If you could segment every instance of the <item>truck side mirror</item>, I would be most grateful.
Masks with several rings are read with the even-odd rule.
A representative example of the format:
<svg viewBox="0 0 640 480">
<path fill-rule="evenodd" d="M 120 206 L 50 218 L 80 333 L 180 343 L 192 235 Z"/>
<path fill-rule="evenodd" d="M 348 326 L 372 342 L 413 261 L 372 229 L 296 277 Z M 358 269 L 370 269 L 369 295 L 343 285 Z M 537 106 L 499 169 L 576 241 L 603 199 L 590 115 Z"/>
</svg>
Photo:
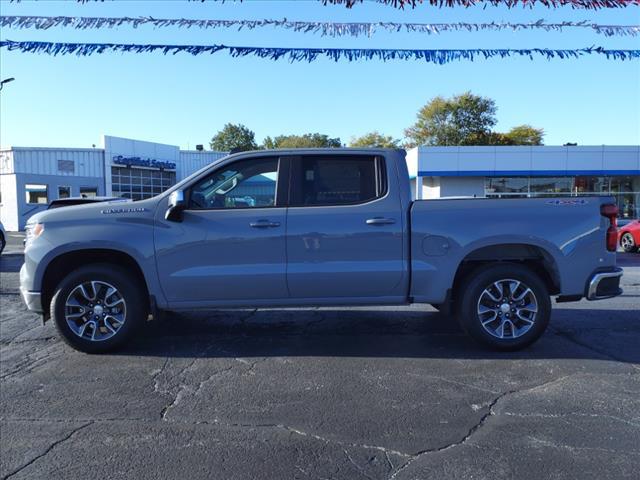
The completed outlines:
<svg viewBox="0 0 640 480">
<path fill-rule="evenodd" d="M 169 201 L 167 210 L 165 214 L 165 218 L 167 221 L 180 222 L 184 219 L 182 213 L 186 208 L 186 204 L 184 192 L 183 190 L 175 190 L 169 197 Z"/>
</svg>

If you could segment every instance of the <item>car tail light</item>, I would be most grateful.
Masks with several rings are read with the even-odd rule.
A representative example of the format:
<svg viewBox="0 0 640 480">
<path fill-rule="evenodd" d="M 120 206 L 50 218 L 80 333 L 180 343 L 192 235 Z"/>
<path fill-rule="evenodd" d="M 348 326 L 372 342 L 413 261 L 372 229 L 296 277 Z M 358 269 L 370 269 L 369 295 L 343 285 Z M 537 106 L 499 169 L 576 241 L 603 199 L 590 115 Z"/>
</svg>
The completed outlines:
<svg viewBox="0 0 640 480">
<path fill-rule="evenodd" d="M 614 204 L 606 204 L 601 206 L 601 215 L 609 219 L 610 224 L 607 230 L 606 235 L 606 245 L 608 251 L 615 252 L 617 248 L 618 237 L 617 224 L 618 207 Z"/>
</svg>

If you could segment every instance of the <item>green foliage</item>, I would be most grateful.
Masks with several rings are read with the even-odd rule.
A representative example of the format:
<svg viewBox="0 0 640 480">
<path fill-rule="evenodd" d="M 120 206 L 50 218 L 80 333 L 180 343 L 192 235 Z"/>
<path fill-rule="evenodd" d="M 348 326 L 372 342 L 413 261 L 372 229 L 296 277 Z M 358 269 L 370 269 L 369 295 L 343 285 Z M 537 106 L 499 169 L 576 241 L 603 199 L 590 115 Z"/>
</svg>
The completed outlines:
<svg viewBox="0 0 640 480">
<path fill-rule="evenodd" d="M 374 131 L 359 137 L 353 137 L 349 144 L 350 147 L 371 148 L 399 148 L 399 140 L 395 139 L 391 136 L 383 135 L 376 131 Z"/>
<path fill-rule="evenodd" d="M 443 146 L 468 145 L 542 145 L 544 130 L 535 128 L 529 125 L 521 125 L 513 128 L 507 133 L 495 132 L 491 130 L 497 122 L 496 117 L 497 108 L 494 100 L 467 92 L 450 98 L 435 97 L 418 112 L 416 123 L 404 131 L 408 140 L 405 146 L 412 147 L 419 145 Z"/>
<path fill-rule="evenodd" d="M 436 97 L 419 110 L 416 123 L 404 131 L 408 141 L 408 146 L 425 145 L 471 145 L 484 144 L 479 142 L 486 142 L 492 128 L 497 122 L 495 115 L 497 109 L 494 100 L 467 92 L 450 98 Z"/>
<path fill-rule="evenodd" d="M 313 134 L 295 135 L 279 135 L 274 138 L 266 137 L 263 143 L 263 148 L 271 149 L 304 148 L 340 148 L 342 145 L 340 138 L 331 138 L 327 135 L 318 133 L 311 133 Z"/>
<path fill-rule="evenodd" d="M 215 134 L 211 140 L 210 147 L 212 150 L 223 151 L 230 151 L 234 149 L 241 151 L 254 150 L 258 149 L 258 146 L 255 140 L 255 133 L 242 124 L 235 124 L 227 123 L 222 130 Z"/>
<path fill-rule="evenodd" d="M 543 145 L 544 130 L 532 127 L 533 126 L 525 124 L 514 127 L 505 134 L 504 135 L 509 140 L 511 145 Z"/>
</svg>

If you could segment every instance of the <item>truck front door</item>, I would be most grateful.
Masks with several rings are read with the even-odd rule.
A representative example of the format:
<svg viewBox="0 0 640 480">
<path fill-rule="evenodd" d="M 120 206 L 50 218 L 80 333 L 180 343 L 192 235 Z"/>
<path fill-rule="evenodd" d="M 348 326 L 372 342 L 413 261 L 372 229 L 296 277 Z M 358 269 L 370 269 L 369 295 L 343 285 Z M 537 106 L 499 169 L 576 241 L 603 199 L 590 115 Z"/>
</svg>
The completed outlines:
<svg viewBox="0 0 640 480">
<path fill-rule="evenodd" d="M 278 175 L 282 175 L 279 158 L 271 156 L 245 159 L 222 166 L 186 190 L 187 206 L 181 222 L 164 221 L 163 211 L 159 213 L 155 230 L 156 258 L 160 282 L 169 303 L 178 306 L 241 304 L 246 301 L 284 299 L 288 297 L 286 282 L 286 257 L 285 250 L 286 208 L 278 203 Z"/>
</svg>

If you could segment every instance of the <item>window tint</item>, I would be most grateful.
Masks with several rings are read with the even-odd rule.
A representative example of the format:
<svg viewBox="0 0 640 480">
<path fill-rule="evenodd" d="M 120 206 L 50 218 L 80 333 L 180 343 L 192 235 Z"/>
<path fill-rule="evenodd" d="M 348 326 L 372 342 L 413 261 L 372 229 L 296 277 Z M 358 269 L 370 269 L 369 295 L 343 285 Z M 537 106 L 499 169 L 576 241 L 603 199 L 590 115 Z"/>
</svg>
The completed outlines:
<svg viewBox="0 0 640 480">
<path fill-rule="evenodd" d="M 30 204 L 48 204 L 48 189 L 47 185 L 33 184 L 26 184 L 25 187 L 26 198 L 26 202 Z"/>
<path fill-rule="evenodd" d="M 344 205 L 361 203 L 369 201 L 383 195 L 382 160 L 367 156 L 333 156 L 316 157 L 310 156 L 299 158 L 299 162 L 297 180 L 294 186 L 293 204 L 301 206 L 328 205 Z"/>
<path fill-rule="evenodd" d="M 276 190 L 278 170 L 278 159 L 272 158 L 263 158 L 236 162 L 228 166 L 214 172 L 199 182 L 190 190 L 189 209 L 222 209 L 272 207 L 276 205 Z"/>
</svg>

